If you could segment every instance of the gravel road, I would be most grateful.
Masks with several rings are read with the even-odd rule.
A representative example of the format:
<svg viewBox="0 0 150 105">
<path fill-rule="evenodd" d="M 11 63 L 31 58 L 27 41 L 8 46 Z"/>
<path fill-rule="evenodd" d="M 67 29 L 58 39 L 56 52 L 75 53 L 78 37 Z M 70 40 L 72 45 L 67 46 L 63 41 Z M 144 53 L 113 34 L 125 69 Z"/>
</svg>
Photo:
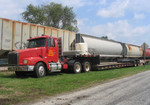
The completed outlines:
<svg viewBox="0 0 150 105">
<path fill-rule="evenodd" d="M 53 97 L 48 98 L 44 100 L 43 99 L 31 104 L 32 105 L 150 105 L 150 71 L 145 71 L 147 72 L 143 72 L 130 77 L 125 78 L 117 80 L 107 83 L 100 85 L 87 89 L 76 92 L 70 93 L 64 95 Z"/>
</svg>

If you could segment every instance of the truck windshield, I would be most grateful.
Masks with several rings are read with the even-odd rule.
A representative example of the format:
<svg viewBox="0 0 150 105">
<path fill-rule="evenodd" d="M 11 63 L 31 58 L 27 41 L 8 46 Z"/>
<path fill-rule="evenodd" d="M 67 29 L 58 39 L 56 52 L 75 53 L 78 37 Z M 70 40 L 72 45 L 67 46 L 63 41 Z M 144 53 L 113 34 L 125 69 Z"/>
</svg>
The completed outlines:
<svg viewBox="0 0 150 105">
<path fill-rule="evenodd" d="M 29 40 L 28 47 L 29 48 L 39 47 L 43 47 L 46 46 L 46 38 L 41 38 L 37 39 Z"/>
</svg>

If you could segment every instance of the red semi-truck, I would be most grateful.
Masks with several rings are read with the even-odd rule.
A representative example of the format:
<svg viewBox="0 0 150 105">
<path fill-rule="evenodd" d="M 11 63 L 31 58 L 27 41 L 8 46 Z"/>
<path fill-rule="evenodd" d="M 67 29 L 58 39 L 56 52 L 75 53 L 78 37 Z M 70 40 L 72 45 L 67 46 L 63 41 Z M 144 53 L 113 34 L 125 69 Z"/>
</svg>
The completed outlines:
<svg viewBox="0 0 150 105">
<path fill-rule="evenodd" d="M 9 68 L 10 70 L 14 70 L 17 76 L 23 75 L 28 72 L 32 73 L 37 77 L 44 77 L 49 71 L 52 72 L 56 72 L 64 70 L 75 72 L 73 73 L 87 72 L 91 70 L 91 68 L 98 69 L 98 70 L 122 67 L 136 66 L 145 64 L 149 62 L 149 59 L 143 59 L 142 54 L 143 56 L 143 52 L 140 46 L 130 45 L 119 42 L 109 40 L 105 40 L 95 37 L 91 37 L 83 35 L 77 34 L 76 35 L 76 39 L 72 44 L 75 48 L 75 50 L 63 51 L 63 42 L 60 38 L 56 38 L 51 36 L 43 35 L 28 39 L 28 44 L 26 49 L 18 50 L 9 53 L 8 56 L 8 62 Z M 145 57 L 148 58 L 148 56 Z"/>
<path fill-rule="evenodd" d="M 37 77 L 44 77 L 47 73 L 48 71 L 53 72 L 65 70 L 70 70 L 74 72 L 74 73 L 87 72 L 91 70 L 92 65 L 96 65 L 100 63 L 99 56 L 100 55 L 80 55 L 78 51 L 73 51 L 67 52 L 67 55 L 63 55 L 62 48 L 62 43 L 61 38 L 56 38 L 51 36 L 43 35 L 42 36 L 38 36 L 33 38 L 28 39 L 28 46 L 26 49 L 18 50 L 11 52 L 8 55 L 8 63 L 10 67 L 9 69 L 12 70 L 14 70 L 16 75 L 18 76 L 22 75 L 27 72 L 32 72 Z"/>
</svg>

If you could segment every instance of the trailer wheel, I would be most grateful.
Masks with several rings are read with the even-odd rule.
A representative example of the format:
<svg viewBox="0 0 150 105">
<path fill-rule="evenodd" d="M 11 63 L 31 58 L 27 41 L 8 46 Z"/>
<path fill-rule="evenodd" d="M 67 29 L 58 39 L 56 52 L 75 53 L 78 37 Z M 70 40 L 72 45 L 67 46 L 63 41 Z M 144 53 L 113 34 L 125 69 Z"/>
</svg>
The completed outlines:
<svg viewBox="0 0 150 105">
<path fill-rule="evenodd" d="M 83 72 L 89 72 L 91 70 L 91 66 L 90 62 L 86 61 L 83 63 Z"/>
<path fill-rule="evenodd" d="M 80 61 L 79 63 L 78 61 L 74 63 L 73 68 L 73 72 L 76 73 L 80 73 L 82 71 L 82 67 Z"/>
<path fill-rule="evenodd" d="M 40 77 L 44 77 L 46 75 L 46 71 L 45 66 L 42 62 L 40 62 L 36 64 L 34 69 L 34 73 L 35 77 L 40 78 Z"/>
</svg>

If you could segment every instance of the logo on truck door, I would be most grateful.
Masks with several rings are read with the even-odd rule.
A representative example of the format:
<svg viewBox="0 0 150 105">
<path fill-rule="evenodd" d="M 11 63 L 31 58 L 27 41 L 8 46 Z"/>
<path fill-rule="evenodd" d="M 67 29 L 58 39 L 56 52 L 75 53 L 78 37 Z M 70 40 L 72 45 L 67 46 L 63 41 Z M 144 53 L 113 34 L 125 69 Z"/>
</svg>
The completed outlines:
<svg viewBox="0 0 150 105">
<path fill-rule="evenodd" d="M 54 51 L 52 50 L 48 50 L 48 56 L 54 56 Z"/>
</svg>

